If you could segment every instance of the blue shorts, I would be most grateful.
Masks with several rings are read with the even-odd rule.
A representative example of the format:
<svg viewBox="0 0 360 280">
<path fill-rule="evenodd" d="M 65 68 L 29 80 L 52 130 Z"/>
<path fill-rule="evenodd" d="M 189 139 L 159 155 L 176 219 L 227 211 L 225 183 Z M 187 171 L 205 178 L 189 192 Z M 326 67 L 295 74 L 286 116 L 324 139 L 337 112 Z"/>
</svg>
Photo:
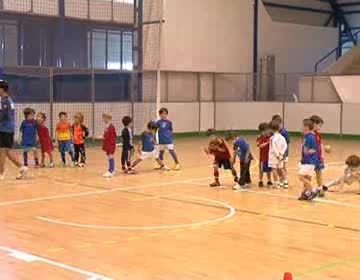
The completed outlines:
<svg viewBox="0 0 360 280">
<path fill-rule="evenodd" d="M 69 152 L 74 150 L 74 148 L 73 144 L 71 140 L 67 141 L 59 141 L 59 145 L 58 149 L 59 147 L 59 152 L 62 153 Z"/>
<path fill-rule="evenodd" d="M 261 165 L 262 171 L 266 173 L 271 172 L 272 172 L 272 168 L 268 166 L 270 165 L 269 164 L 267 160 L 266 162 L 262 162 Z"/>
<path fill-rule="evenodd" d="M 315 167 L 315 171 L 321 171 L 325 169 L 325 165 L 324 162 L 322 162 L 318 163 Z"/>
</svg>

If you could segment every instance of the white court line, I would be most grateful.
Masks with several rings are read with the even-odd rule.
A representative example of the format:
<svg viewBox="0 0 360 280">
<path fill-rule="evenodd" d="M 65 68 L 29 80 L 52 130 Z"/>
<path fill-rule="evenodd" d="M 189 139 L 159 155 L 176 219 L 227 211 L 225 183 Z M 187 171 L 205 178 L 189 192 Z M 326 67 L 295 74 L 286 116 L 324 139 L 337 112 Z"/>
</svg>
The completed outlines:
<svg viewBox="0 0 360 280">
<path fill-rule="evenodd" d="M 164 198 L 168 198 L 172 197 L 177 196 L 180 194 L 178 193 L 173 193 L 169 194 L 166 194 L 150 196 L 140 198 L 136 199 L 134 199 L 131 201 L 138 202 L 152 200 L 160 199 Z"/>
<path fill-rule="evenodd" d="M 174 181 L 163 183 L 157 183 L 146 185 L 142 185 L 131 187 L 123 187 L 106 190 L 100 190 L 96 191 L 84 192 L 70 194 L 58 195 L 43 197 L 28 199 L 19 200 L 3 202 L 0 203 L 0 206 L 14 205 L 19 204 L 23 204 L 27 203 L 44 201 L 60 199 L 65 198 L 69 198 L 87 196 L 104 194 L 114 192 L 118 192 L 132 190 L 150 188 L 156 187 L 167 186 L 177 184 L 184 184 L 188 182 L 194 181 L 198 181 L 210 179 L 210 177 L 202 177 L 204 178 L 199 178 L 183 180 L 179 181 Z"/>
<path fill-rule="evenodd" d="M 85 278 L 88 280 L 111 280 L 113 279 L 96 273 L 91 272 L 81 269 L 68 265 L 58 262 L 50 260 L 46 258 L 31 254 L 21 251 L 2 246 L 0 246 L 0 250 L 7 252 L 9 256 L 13 257 L 26 262 L 41 262 L 60 268 L 80 274 L 87 277 Z"/>
<path fill-rule="evenodd" d="M 94 225 L 77 223 L 67 222 L 59 220 L 46 217 L 37 217 L 38 220 L 61 225 L 75 227 L 95 229 L 110 230 L 151 230 L 172 229 L 176 229 L 194 227 L 203 226 L 207 225 L 221 222 L 231 218 L 235 215 L 236 212 L 234 208 L 230 205 L 220 201 L 208 199 L 200 197 L 192 196 L 185 196 L 187 197 L 216 204 L 224 207 L 228 209 L 229 213 L 225 216 L 219 218 L 211 219 L 206 221 L 187 224 L 172 225 L 150 226 L 114 226 Z"/>
</svg>

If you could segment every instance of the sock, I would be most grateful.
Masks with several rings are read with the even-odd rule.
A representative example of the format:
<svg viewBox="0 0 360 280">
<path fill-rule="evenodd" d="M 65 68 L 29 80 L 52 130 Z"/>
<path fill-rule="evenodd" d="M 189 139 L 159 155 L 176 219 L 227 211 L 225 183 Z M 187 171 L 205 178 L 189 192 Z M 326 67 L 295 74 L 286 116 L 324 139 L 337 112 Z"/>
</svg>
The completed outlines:
<svg viewBox="0 0 360 280">
<path fill-rule="evenodd" d="M 169 152 L 173 159 L 176 164 L 179 164 L 175 150 L 169 150 Z"/>
<path fill-rule="evenodd" d="M 115 168 L 115 161 L 112 157 L 110 160 L 109 158 L 109 172 L 112 173 L 114 172 Z"/>
<path fill-rule="evenodd" d="M 64 152 L 61 152 L 61 159 L 64 164 L 66 164 L 66 156 Z"/>
<path fill-rule="evenodd" d="M 162 162 L 164 159 L 164 151 L 160 151 L 159 156 L 159 158 Z"/>
<path fill-rule="evenodd" d="M 24 166 L 28 166 L 28 153 L 26 152 L 23 153 Z"/>
</svg>

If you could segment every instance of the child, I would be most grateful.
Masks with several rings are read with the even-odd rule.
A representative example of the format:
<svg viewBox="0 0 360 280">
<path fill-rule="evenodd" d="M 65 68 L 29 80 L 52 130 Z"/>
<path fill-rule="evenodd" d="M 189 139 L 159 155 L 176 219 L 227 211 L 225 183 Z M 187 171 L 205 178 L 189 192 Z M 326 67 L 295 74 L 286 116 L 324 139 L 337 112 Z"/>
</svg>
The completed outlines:
<svg viewBox="0 0 360 280">
<path fill-rule="evenodd" d="M 174 171 L 175 170 L 179 170 L 180 168 L 180 164 L 177 157 L 174 147 L 173 136 L 173 130 L 172 123 L 168 118 L 168 109 L 166 108 L 161 108 L 159 111 L 160 120 L 157 121 L 157 125 L 159 128 L 158 132 L 159 142 L 160 152 L 159 157 L 162 162 L 164 159 L 164 155 L 165 149 L 167 149 L 172 157 L 175 163 Z"/>
<path fill-rule="evenodd" d="M 287 144 L 286 140 L 280 133 L 280 122 L 275 120 L 270 123 L 270 128 L 272 131 L 273 135 L 270 139 L 269 156 L 269 167 L 273 169 L 274 185 L 275 187 L 280 188 L 282 187 L 286 189 L 288 188 L 288 184 L 286 184 L 285 167 L 286 154 L 287 148 Z"/>
<path fill-rule="evenodd" d="M 28 166 L 28 150 L 32 150 L 34 158 L 36 167 L 39 167 L 39 163 L 37 150 L 36 149 L 38 122 L 35 119 L 35 110 L 31 108 L 25 108 L 23 112 L 24 116 L 24 121 L 22 121 L 20 128 L 20 136 L 21 142 L 20 140 L 21 145 L 24 149 L 23 155 L 24 165 L 24 166 Z"/>
<path fill-rule="evenodd" d="M 130 127 L 132 123 L 132 118 L 128 116 L 125 116 L 122 120 L 122 122 L 124 126 L 124 128 L 122 132 L 122 153 L 121 157 L 122 169 L 126 174 L 127 170 L 131 167 L 131 155 L 133 151 L 134 148 L 133 143 L 133 135 Z"/>
<path fill-rule="evenodd" d="M 288 187 L 287 172 L 287 164 L 289 157 L 290 140 L 290 136 L 289 133 L 286 128 L 284 128 L 283 124 L 283 120 L 281 116 L 279 115 L 274 115 L 272 119 L 272 121 L 276 121 L 279 122 L 280 128 L 280 133 L 285 139 L 287 144 L 287 148 L 284 157 L 284 158 L 283 178 L 284 178 L 283 184 L 285 189 L 289 188 Z"/>
<path fill-rule="evenodd" d="M 162 161 L 159 157 L 158 151 L 155 147 L 156 142 L 155 137 L 156 132 L 158 128 L 155 122 L 149 122 L 147 127 L 147 131 L 143 132 L 141 139 L 141 144 L 139 144 L 138 149 L 139 152 L 141 156 L 135 161 L 129 169 L 128 171 L 130 174 L 134 174 L 135 170 L 134 169 L 139 163 L 146 159 L 150 158 L 155 160 L 159 165 L 161 169 L 165 171 L 169 171 L 170 170 Z"/>
<path fill-rule="evenodd" d="M 270 167 L 269 166 L 269 152 L 270 146 L 271 132 L 270 127 L 268 123 L 261 123 L 259 126 L 259 130 L 261 134 L 262 135 L 257 138 L 257 147 L 258 147 L 260 151 L 259 174 L 259 187 L 264 187 L 263 178 L 265 172 L 267 175 L 268 182 L 267 183 L 268 187 L 272 187 L 274 185 L 271 181 L 271 175 L 272 171 Z"/>
<path fill-rule="evenodd" d="M 84 167 L 86 162 L 86 158 L 85 141 L 86 139 L 89 135 L 89 130 L 84 124 L 84 115 L 81 113 L 77 113 L 74 117 L 74 123 L 72 126 L 73 139 L 74 147 L 75 155 L 74 153 L 75 166 L 82 167 Z M 79 161 L 80 158 L 80 163 Z"/>
<path fill-rule="evenodd" d="M 356 155 L 352 155 L 347 158 L 345 164 L 346 162 L 347 167 L 345 168 L 343 176 L 337 179 L 330 182 L 321 188 L 325 191 L 337 192 L 341 190 L 344 186 L 344 184 L 348 185 L 352 185 L 353 183 L 357 182 L 360 188 L 360 157 Z"/>
<path fill-rule="evenodd" d="M 112 178 L 115 174 L 115 159 L 114 155 L 116 150 L 117 135 L 116 130 L 113 124 L 112 123 L 112 115 L 105 112 L 102 116 L 105 124 L 105 128 L 104 133 L 102 137 L 99 138 L 103 140 L 103 150 L 106 154 L 108 158 L 109 164 L 108 172 L 106 172 L 103 176 L 103 177 L 108 178 Z"/>
<path fill-rule="evenodd" d="M 41 162 L 40 167 L 43 168 L 46 166 L 45 163 L 45 155 L 46 153 L 49 157 L 50 161 L 50 168 L 54 168 L 56 166 L 55 165 L 52 152 L 53 152 L 53 146 L 49 131 L 47 127 L 45 125 L 46 117 L 45 113 L 38 113 L 37 115 L 38 129 L 38 136 L 41 149 Z"/>
<path fill-rule="evenodd" d="M 304 184 L 304 188 L 303 192 L 299 198 L 299 200 L 311 200 L 317 196 L 319 192 L 319 187 L 314 187 L 313 189 L 311 182 L 315 171 L 316 165 L 317 167 L 319 163 L 318 152 L 318 146 L 316 141 L 316 137 L 314 131 L 314 125 L 313 121 L 309 119 L 305 119 L 303 122 L 303 137 L 302 152 L 302 156 L 299 173 L 299 177 L 300 181 Z"/>
<path fill-rule="evenodd" d="M 322 174 L 325 167 L 324 158 L 323 147 L 321 131 L 321 127 L 323 126 L 324 122 L 322 118 L 318 116 L 314 115 L 309 119 L 313 121 L 314 125 L 314 131 L 316 139 L 318 149 L 317 152 L 319 162 L 318 166 L 316 166 L 315 170 L 317 182 L 317 184 L 319 187 L 323 185 L 323 178 Z"/>
<path fill-rule="evenodd" d="M 234 190 L 238 190 L 238 189 L 247 187 L 251 182 L 250 166 L 253 159 L 249 145 L 243 137 L 239 137 L 235 140 L 234 145 L 234 151 L 235 151 L 233 156 L 232 163 L 234 165 L 236 160 L 236 156 L 238 156 L 240 161 L 240 177 L 238 182 L 239 183 L 234 186 Z"/>
<path fill-rule="evenodd" d="M 229 149 L 225 141 L 220 137 L 215 136 L 211 136 L 207 148 L 205 148 L 205 153 L 209 155 L 210 154 L 214 156 L 214 173 L 215 181 L 209 185 L 211 186 L 209 187 L 218 187 L 221 185 L 219 179 L 219 168 L 223 168 L 226 170 L 231 170 L 235 183 L 239 182 L 238 181 L 238 178 L 237 173 L 231 161 L 231 154 Z"/>
<path fill-rule="evenodd" d="M 18 169 L 18 174 L 16 179 L 23 179 L 28 169 L 19 162 L 14 154 L 11 150 L 13 146 L 14 142 L 15 122 L 15 108 L 14 104 L 12 100 L 9 96 L 8 89 L 8 85 L 6 81 L 0 80 L 0 144 L 0 181 L 5 179 L 4 173 L 5 169 L 5 162 L 7 157 Z"/>
<path fill-rule="evenodd" d="M 60 112 L 59 115 L 59 119 L 61 121 L 57 124 L 56 131 L 56 138 L 58 142 L 59 151 L 61 155 L 62 162 L 64 167 L 66 166 L 66 152 L 68 152 L 71 158 L 71 166 L 75 166 L 74 157 L 73 144 L 72 142 L 71 127 L 70 123 L 69 123 L 67 114 L 64 112 Z"/>
</svg>

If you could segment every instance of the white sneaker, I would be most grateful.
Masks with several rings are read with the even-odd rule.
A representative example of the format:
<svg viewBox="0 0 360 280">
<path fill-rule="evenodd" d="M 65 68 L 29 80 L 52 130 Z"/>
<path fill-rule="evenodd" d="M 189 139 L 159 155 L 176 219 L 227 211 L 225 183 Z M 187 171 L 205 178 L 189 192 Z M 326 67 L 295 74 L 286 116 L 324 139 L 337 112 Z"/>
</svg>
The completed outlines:
<svg viewBox="0 0 360 280">
<path fill-rule="evenodd" d="M 238 190 L 242 189 L 240 185 L 239 184 L 235 184 L 233 187 L 233 190 Z"/>
<path fill-rule="evenodd" d="M 161 169 L 164 171 L 170 171 L 170 167 L 169 169 L 165 164 Z"/>
<path fill-rule="evenodd" d="M 106 178 L 110 178 L 114 177 L 115 173 L 116 172 L 107 172 L 102 176 Z"/>
<path fill-rule="evenodd" d="M 24 178 L 28 170 L 28 167 L 24 166 L 20 168 L 19 171 L 19 172 L 16 178 L 18 180 L 20 180 Z"/>
</svg>

